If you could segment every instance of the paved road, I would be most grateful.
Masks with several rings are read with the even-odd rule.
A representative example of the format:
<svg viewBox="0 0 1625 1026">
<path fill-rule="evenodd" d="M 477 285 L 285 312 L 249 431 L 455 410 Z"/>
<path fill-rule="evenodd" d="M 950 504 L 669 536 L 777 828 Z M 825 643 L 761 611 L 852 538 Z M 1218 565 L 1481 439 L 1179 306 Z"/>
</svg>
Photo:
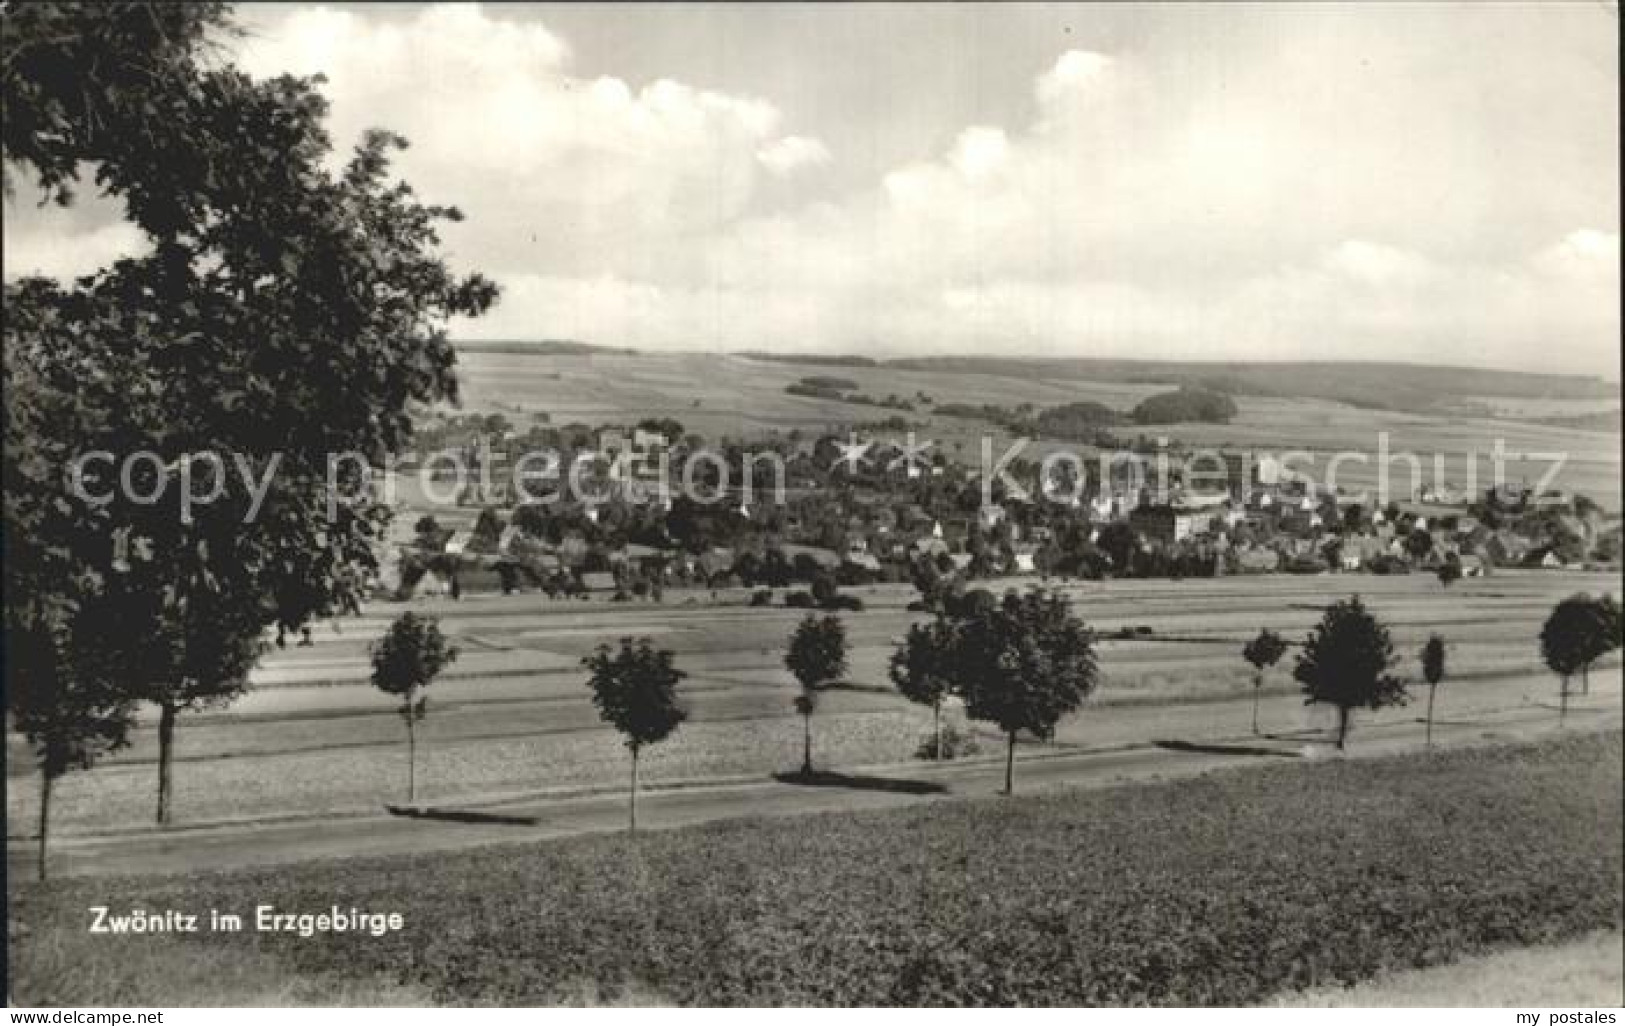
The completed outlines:
<svg viewBox="0 0 1625 1026">
<path fill-rule="evenodd" d="M 446 850 L 624 829 L 627 809 L 623 793 L 598 793 L 567 797 L 530 797 L 437 809 L 433 818 L 404 817 L 385 813 L 251 825 L 63 839 L 54 845 L 54 875 L 115 875 L 194 872 L 326 858 Z M 700 783 L 645 792 L 638 805 L 641 829 L 661 829 L 752 815 L 789 815 L 882 808 L 958 798 L 985 798 L 995 795 L 1002 781 L 1000 761 L 930 767 L 917 764 L 848 771 L 848 780 L 820 786 L 765 780 Z M 1101 786 L 1130 781 L 1186 776 L 1210 770 L 1294 760 L 1337 757 L 1318 730 L 1297 729 L 1262 739 L 1217 735 L 1192 740 L 1165 734 L 1142 741 L 1112 747 L 1022 747 L 1017 769 L 1018 790 L 1027 794 L 1060 787 Z M 1435 743 L 1445 746 L 1534 738 L 1560 730 L 1554 710 L 1538 703 L 1469 716 L 1452 716 L 1435 726 Z M 1396 715 L 1362 727 L 1351 756 L 1370 757 L 1418 747 L 1423 729 L 1414 716 Z M 1574 702 L 1566 730 L 1618 728 L 1622 711 L 1618 687 Z M 9 869 L 23 879 L 32 872 L 32 845 L 8 845 Z"/>
</svg>

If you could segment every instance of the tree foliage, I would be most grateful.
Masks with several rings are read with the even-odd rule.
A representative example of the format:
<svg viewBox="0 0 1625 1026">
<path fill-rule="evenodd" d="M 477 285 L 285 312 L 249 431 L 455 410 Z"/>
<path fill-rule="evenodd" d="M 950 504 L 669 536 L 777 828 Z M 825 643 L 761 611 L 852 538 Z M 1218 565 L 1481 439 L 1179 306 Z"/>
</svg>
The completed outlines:
<svg viewBox="0 0 1625 1026">
<path fill-rule="evenodd" d="M 371 645 L 372 682 L 380 691 L 402 698 L 400 712 L 407 727 L 408 749 L 408 801 L 416 799 L 416 726 L 427 714 L 427 697 L 420 694 L 444 669 L 456 660 L 459 650 L 445 640 L 436 617 L 423 617 L 409 610 L 397 618 L 383 635 Z"/>
<path fill-rule="evenodd" d="M 1073 613 L 1065 596 L 1039 588 L 1023 593 L 1010 592 L 994 609 L 972 613 L 959 624 L 955 654 L 958 678 L 969 716 L 996 724 L 1007 736 L 1006 792 L 1013 788 L 1013 754 L 1016 733 L 1024 731 L 1039 738 L 1050 738 L 1061 717 L 1077 709 L 1100 682 L 1092 632 Z"/>
<path fill-rule="evenodd" d="M 847 646 L 844 626 L 839 617 L 831 615 L 820 617 L 809 613 L 801 622 L 792 636 L 785 657 L 785 665 L 805 690 L 813 691 L 838 679 L 847 672 Z"/>
<path fill-rule="evenodd" d="M 1438 685 L 1443 681 L 1446 673 L 1447 647 L 1443 638 L 1435 633 L 1429 636 L 1420 653 L 1420 658 L 1424 679 L 1429 687 L 1426 721 L 1425 745 L 1431 746 L 1431 739 L 1433 724 L 1433 714 Z"/>
<path fill-rule="evenodd" d="M 454 662 L 460 653 L 457 647 L 447 641 L 440 629 L 438 618 L 409 611 L 400 615 L 371 647 L 372 683 L 381 691 L 401 698 L 412 698 L 420 688 L 428 686 L 443 670 Z"/>
<path fill-rule="evenodd" d="M 1262 630 L 1243 647 L 1243 658 L 1259 672 L 1275 665 L 1287 650 L 1287 642 L 1277 633 L 1266 628 Z"/>
<path fill-rule="evenodd" d="M 1582 592 L 1558 602 L 1543 625 L 1539 638 L 1542 657 L 1549 669 L 1560 678 L 1560 698 L 1565 716 L 1571 679 L 1578 674 L 1587 690 L 1590 667 L 1600 658 L 1620 646 L 1620 609 L 1611 595 L 1597 600 Z"/>
<path fill-rule="evenodd" d="M 1414 559 L 1419 561 L 1430 555 L 1434 547 L 1434 542 L 1429 532 L 1423 529 L 1413 529 L 1405 538 L 1404 546 L 1408 554 Z"/>
<path fill-rule="evenodd" d="M 1259 700 L 1265 671 L 1276 664 L 1287 650 L 1287 643 L 1280 635 L 1266 628 L 1262 630 L 1243 647 L 1243 658 L 1254 667 L 1253 683 L 1252 730 L 1255 735 L 1259 733 Z"/>
<path fill-rule="evenodd" d="M 13 4 L 6 9 L 3 80 L 6 109 L 3 134 L 7 194 L 12 193 L 11 167 L 27 170 L 47 198 L 66 206 L 73 198 L 73 186 L 86 166 L 117 168 L 156 184 L 167 174 L 194 175 L 197 169 L 168 167 L 149 134 L 159 113 L 186 103 L 189 85 L 202 73 L 199 56 L 208 34 L 228 28 L 225 4 L 211 2 L 179 3 L 99 3 Z"/>
<path fill-rule="evenodd" d="M 1154 395 L 1140 402 L 1130 413 L 1130 419 L 1140 425 L 1153 425 L 1192 422 L 1227 423 L 1239 412 L 1232 398 L 1223 392 L 1197 387 L 1183 387 L 1175 391 Z"/>
<path fill-rule="evenodd" d="M 784 660 L 785 665 L 801 686 L 801 693 L 794 699 L 794 709 L 803 717 L 804 743 L 802 774 L 810 774 L 812 770 L 811 718 L 816 710 L 819 691 L 828 684 L 837 680 L 847 672 L 847 643 L 844 626 L 839 617 L 831 615 L 820 617 L 810 613 L 800 623 L 791 638 Z"/>
<path fill-rule="evenodd" d="M 1338 711 L 1337 745 L 1341 749 L 1346 741 L 1350 714 L 1357 708 L 1375 709 L 1406 703 L 1405 683 L 1390 671 L 1396 661 L 1388 629 L 1370 613 L 1358 595 L 1329 605 L 1318 625 L 1311 630 L 1294 669 L 1294 676 L 1302 686 L 1308 703 L 1327 703 Z"/>
<path fill-rule="evenodd" d="M 1430 635 L 1420 654 L 1420 658 L 1424 679 L 1430 685 L 1437 685 L 1444 679 L 1446 668 L 1446 645 L 1443 638 L 1436 633 Z"/>
<path fill-rule="evenodd" d="M 220 5 L 25 5 L 7 13 L 5 157 L 61 203 L 84 167 L 145 235 L 146 250 L 66 286 L 35 278 L 6 284 L 7 373 L 40 408 L 72 403 L 78 418 L 35 423 L 21 452 L 154 454 L 139 489 L 161 494 L 150 503 L 113 488 L 107 466 L 87 483 L 107 501 L 83 502 L 73 495 L 61 470 L 22 469 L 36 478 L 6 533 L 22 555 L 68 536 L 57 557 L 74 564 L 61 579 L 96 582 L 71 615 L 118 624 L 105 632 L 125 666 L 127 693 L 160 706 L 160 820 L 163 816 L 174 713 L 239 693 L 265 627 L 289 630 L 355 607 L 387 517 L 359 460 L 342 460 L 333 482 L 343 500 L 329 507 L 329 458 L 354 454 L 373 464 L 405 443 L 413 405 L 455 398 L 454 356 L 443 327 L 452 315 L 478 315 L 495 300 L 496 288 L 478 275 L 459 279 L 439 259 L 437 224 L 459 217 L 453 208 L 424 205 L 390 174 L 389 154 L 406 142 L 386 132 L 368 132 L 347 163 L 334 169 L 319 79 L 252 79 L 223 61 L 201 59 L 213 33 L 232 30 Z"/>
<path fill-rule="evenodd" d="M 675 688 L 687 675 L 675 667 L 673 651 L 654 648 L 648 639 L 622 638 L 618 652 L 603 644 L 581 662 L 589 672 L 588 683 L 601 718 L 621 733 L 631 756 L 629 799 L 629 830 L 636 831 L 637 819 L 638 760 L 642 748 L 667 739 L 687 718 L 687 712 L 678 699 Z"/>
<path fill-rule="evenodd" d="M 932 708 L 935 758 L 942 758 L 941 710 L 944 701 L 959 689 L 956 659 L 959 632 L 954 622 L 946 616 L 939 616 L 927 623 L 911 625 L 903 641 L 893 653 L 889 663 L 889 676 L 901 694 L 911 702 Z M 978 603 L 972 610 L 983 609 Z"/>
<path fill-rule="evenodd" d="M 675 667 L 673 651 L 654 648 L 648 639 L 622 638 L 617 651 L 604 644 L 582 661 L 588 671 L 593 703 L 602 719 L 621 733 L 629 750 L 634 751 L 666 739 L 687 719 L 687 712 L 678 701 L 675 687 L 688 675 Z"/>
<path fill-rule="evenodd" d="M 1101 528 L 1096 544 L 1111 559 L 1113 570 L 1119 574 L 1126 574 L 1132 567 L 1135 557 L 1141 549 L 1139 536 L 1128 523 L 1121 521 L 1114 521 Z"/>
</svg>

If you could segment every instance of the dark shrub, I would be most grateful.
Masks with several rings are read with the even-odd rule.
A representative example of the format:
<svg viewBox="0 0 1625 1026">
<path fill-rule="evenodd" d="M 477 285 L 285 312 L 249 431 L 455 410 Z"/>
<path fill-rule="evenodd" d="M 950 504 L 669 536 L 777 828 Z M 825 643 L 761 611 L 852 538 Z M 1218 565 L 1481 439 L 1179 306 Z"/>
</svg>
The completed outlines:
<svg viewBox="0 0 1625 1026">
<path fill-rule="evenodd" d="M 940 758 L 944 761 L 976 754 L 981 750 L 974 734 L 967 728 L 961 729 L 950 723 L 944 723 L 942 729 Z M 914 755 L 916 759 L 933 760 L 938 759 L 937 748 L 937 735 L 929 732 L 921 736 Z"/>
</svg>

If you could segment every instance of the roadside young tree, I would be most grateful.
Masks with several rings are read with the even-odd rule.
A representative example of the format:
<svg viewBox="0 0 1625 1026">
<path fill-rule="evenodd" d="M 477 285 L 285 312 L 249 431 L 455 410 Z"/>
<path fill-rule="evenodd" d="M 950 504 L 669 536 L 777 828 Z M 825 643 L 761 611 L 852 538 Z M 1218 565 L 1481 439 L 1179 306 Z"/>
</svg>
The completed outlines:
<svg viewBox="0 0 1625 1026">
<path fill-rule="evenodd" d="M 810 720 L 816 709 L 819 691 L 845 674 L 847 670 L 847 643 L 843 622 L 835 615 L 820 617 L 809 614 L 798 626 L 791 638 L 784 662 L 801 686 L 802 692 L 795 700 L 794 707 L 804 722 L 804 755 L 801 770 L 803 776 L 813 773 Z"/>
<path fill-rule="evenodd" d="M 1444 679 L 1446 671 L 1446 643 L 1440 635 L 1435 633 L 1430 635 L 1419 655 L 1425 681 L 1429 687 L 1426 721 L 1425 745 L 1431 747 L 1434 707 L 1437 687 Z"/>
<path fill-rule="evenodd" d="M 1597 601 L 1582 592 L 1560 601 L 1544 623 L 1539 637 L 1543 661 L 1560 678 L 1560 721 L 1565 720 L 1572 679 L 1577 674 L 1583 679 L 1582 692 L 1588 690 L 1589 669 L 1593 662 L 1611 650 L 1618 635 L 1618 613 L 1611 601 Z"/>
<path fill-rule="evenodd" d="M 1268 629 L 1261 629 L 1260 633 L 1245 645 L 1242 653 L 1245 660 L 1253 666 L 1252 734 L 1259 735 L 1259 700 L 1265 672 L 1276 664 L 1287 650 L 1287 642 L 1278 634 Z"/>
<path fill-rule="evenodd" d="M 120 688 L 123 680 L 118 667 L 108 662 L 98 637 L 73 637 L 75 621 L 54 615 L 44 603 L 28 603 L 31 608 L 15 609 L 8 600 L 6 642 L 6 693 L 12 728 L 28 740 L 40 772 L 38 825 L 37 878 L 47 879 L 51 801 L 56 783 L 72 769 L 89 770 L 99 758 L 125 747 L 134 717 L 133 704 Z M 15 572 L 13 557 L 20 554 L 7 537 L 7 575 Z"/>
<path fill-rule="evenodd" d="M 105 680 L 87 680 L 64 677 L 49 694 L 31 690 L 10 695 L 13 728 L 26 738 L 35 754 L 41 777 L 38 817 L 37 877 L 42 881 L 47 880 L 51 800 L 56 782 L 73 769 L 89 770 L 99 758 L 125 746 L 133 714 L 132 706 Z M 10 689 L 16 692 L 20 677 L 10 681 Z"/>
<path fill-rule="evenodd" d="M 934 757 L 939 762 L 943 757 L 943 738 L 941 713 L 943 702 L 956 691 L 955 651 L 958 641 L 958 629 L 946 616 L 939 616 L 929 623 L 911 625 L 905 638 L 892 655 L 889 666 L 889 675 L 901 694 L 911 702 L 931 707 L 933 713 Z"/>
<path fill-rule="evenodd" d="M 156 823 L 163 827 L 172 823 L 175 805 L 173 773 L 177 721 L 182 713 L 231 703 L 248 688 L 248 675 L 264 651 L 264 603 L 246 589 L 212 597 L 207 589 L 183 590 L 179 583 L 198 580 L 180 568 L 192 569 L 184 549 L 169 560 L 137 561 L 125 572 L 111 576 L 104 593 L 83 606 L 84 630 L 100 631 L 104 648 L 124 663 L 127 685 L 138 684 L 137 696 L 158 707 L 157 738 L 158 745 Z M 143 632 L 122 637 L 122 624 L 143 624 Z"/>
<path fill-rule="evenodd" d="M 1613 595 L 1606 594 L 1600 598 L 1591 601 L 1589 612 L 1594 623 L 1589 633 L 1588 657 L 1581 666 L 1581 695 L 1589 695 L 1589 670 L 1596 661 L 1621 647 L 1621 610 Z"/>
<path fill-rule="evenodd" d="M 1453 553 L 1439 565 L 1435 574 L 1443 587 L 1448 588 L 1463 576 L 1462 564 L 1458 556 Z"/>
<path fill-rule="evenodd" d="M 39 361 L 18 358 L 11 347 L 14 316 L 7 287 L 6 350 L 3 366 L 5 402 L 0 404 L 3 420 L 4 486 L 3 490 L 4 610 L 5 700 L 11 728 L 28 740 L 41 776 L 37 875 L 46 878 L 52 793 L 56 782 L 72 769 L 89 769 L 98 757 L 124 746 L 133 717 L 133 704 L 123 689 L 124 677 L 97 637 L 83 636 L 88 623 L 79 610 L 105 587 L 106 577 L 88 557 L 106 539 L 97 509 L 61 486 L 60 469 L 81 451 L 79 433 L 94 426 L 107 408 L 101 380 L 75 381 L 71 372 L 54 381 L 46 369 L 71 365 L 68 353 L 38 354 Z"/>
<path fill-rule="evenodd" d="M 636 831 L 639 753 L 644 746 L 658 743 L 672 734 L 687 718 L 687 711 L 677 702 L 676 687 L 687 675 L 673 665 L 673 651 L 653 648 L 649 639 L 622 638 L 618 652 L 612 650 L 604 644 L 581 662 L 589 672 L 588 684 L 593 693 L 593 702 L 602 718 L 622 734 L 631 756 L 631 773 L 629 795 L 629 832 Z"/>
<path fill-rule="evenodd" d="M 1388 629 L 1368 611 L 1358 595 L 1328 606 L 1319 624 L 1308 634 L 1293 674 L 1303 687 L 1307 703 L 1325 703 L 1336 708 L 1338 719 L 1336 746 L 1341 751 L 1345 746 L 1353 710 L 1360 708 L 1377 709 L 1407 701 L 1404 681 L 1389 672 L 1396 661 Z"/>
<path fill-rule="evenodd" d="M 1040 588 L 1021 594 L 1009 593 L 995 608 L 971 614 L 959 624 L 959 644 L 955 646 L 958 682 L 969 716 L 997 724 L 1007 737 L 1004 794 L 1012 794 L 1016 736 L 1021 730 L 1043 739 L 1052 738 L 1055 726 L 1063 716 L 1077 709 L 1098 684 L 1099 678 L 1092 631 L 1073 614 L 1066 597 Z"/>
<path fill-rule="evenodd" d="M 396 619 L 385 633 L 371 646 L 372 682 L 380 691 L 402 698 L 400 712 L 406 724 L 408 743 L 408 802 L 416 802 L 416 724 L 426 716 L 427 698 L 419 693 L 459 656 L 457 648 L 447 642 L 441 631 L 437 617 L 424 617 L 409 611 Z"/>
</svg>

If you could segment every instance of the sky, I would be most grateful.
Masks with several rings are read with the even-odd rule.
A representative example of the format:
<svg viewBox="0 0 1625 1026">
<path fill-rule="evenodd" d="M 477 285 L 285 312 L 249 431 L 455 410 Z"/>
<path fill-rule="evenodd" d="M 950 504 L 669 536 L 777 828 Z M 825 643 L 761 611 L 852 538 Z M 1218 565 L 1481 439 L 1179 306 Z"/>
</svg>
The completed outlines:
<svg viewBox="0 0 1625 1026">
<path fill-rule="evenodd" d="M 396 166 L 426 200 L 458 206 L 467 219 L 442 233 L 449 262 L 498 280 L 505 296 L 487 317 L 452 325 L 460 339 L 565 338 L 654 350 L 766 350 L 877 355 L 984 354 L 1213 359 L 1391 360 L 1619 375 L 1620 292 L 1617 7 L 1588 0 L 1521 4 L 1017 5 L 514 4 L 240 5 L 235 60 L 253 75 L 324 73 L 335 139 L 348 148 L 366 127 L 390 127 L 412 141 Z M 113 202 L 88 199 L 69 212 L 39 207 L 22 187 L 6 203 L 6 273 L 80 274 L 142 244 Z"/>
</svg>

